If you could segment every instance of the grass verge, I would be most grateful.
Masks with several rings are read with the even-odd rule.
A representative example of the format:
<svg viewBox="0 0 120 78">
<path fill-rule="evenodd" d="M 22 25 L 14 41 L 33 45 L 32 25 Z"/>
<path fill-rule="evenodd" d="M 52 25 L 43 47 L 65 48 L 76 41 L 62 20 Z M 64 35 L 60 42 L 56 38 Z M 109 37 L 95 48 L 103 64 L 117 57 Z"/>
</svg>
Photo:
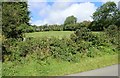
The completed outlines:
<svg viewBox="0 0 120 78">
<path fill-rule="evenodd" d="M 90 70 L 99 68 L 115 64 L 119 63 L 118 62 L 118 55 L 116 54 L 112 55 L 105 55 L 100 57 L 90 58 L 82 58 L 80 62 L 78 63 L 69 62 L 57 60 L 55 59 L 50 59 L 46 60 L 48 61 L 47 65 L 46 63 L 42 63 L 42 65 L 38 62 L 40 61 L 34 61 L 36 60 L 29 61 L 22 64 L 10 62 L 3 63 L 2 72 L 3 75 L 6 76 L 60 76 L 76 73 Z"/>
</svg>

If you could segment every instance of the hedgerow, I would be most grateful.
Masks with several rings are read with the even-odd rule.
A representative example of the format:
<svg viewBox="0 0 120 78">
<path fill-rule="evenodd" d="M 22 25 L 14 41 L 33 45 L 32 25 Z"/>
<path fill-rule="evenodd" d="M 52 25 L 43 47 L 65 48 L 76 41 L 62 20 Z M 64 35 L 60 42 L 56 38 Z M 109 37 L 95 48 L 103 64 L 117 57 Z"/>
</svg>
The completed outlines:
<svg viewBox="0 0 120 78">
<path fill-rule="evenodd" d="M 72 33 L 70 38 L 64 38 L 60 39 L 55 37 L 46 38 L 48 37 L 38 38 L 26 38 L 26 40 L 24 41 L 19 41 L 19 42 L 12 39 L 8 39 L 5 41 L 4 42 L 2 46 L 3 50 L 3 61 L 17 61 L 22 62 L 23 60 L 24 59 L 31 56 L 31 58 L 34 58 L 40 62 L 41 61 L 43 61 L 50 57 L 57 59 L 60 59 L 65 61 L 74 62 L 80 61 L 80 58 L 87 57 L 95 58 L 93 57 L 98 56 L 102 56 L 102 54 L 112 54 L 116 53 L 116 47 L 113 47 L 112 43 L 110 43 L 109 38 L 107 41 L 107 36 L 105 34 L 97 35 L 99 34 L 94 34 L 89 30 L 86 28 L 82 28 L 78 30 L 73 34 Z M 111 47 L 111 48 L 112 49 L 108 49 L 108 47 Z"/>
</svg>

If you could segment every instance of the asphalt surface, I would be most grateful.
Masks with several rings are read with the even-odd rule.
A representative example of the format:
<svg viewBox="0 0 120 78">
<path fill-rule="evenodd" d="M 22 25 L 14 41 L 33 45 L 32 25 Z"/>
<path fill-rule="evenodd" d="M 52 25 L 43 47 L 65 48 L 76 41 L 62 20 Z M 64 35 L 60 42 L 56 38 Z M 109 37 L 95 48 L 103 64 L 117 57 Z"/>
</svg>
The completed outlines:
<svg viewBox="0 0 120 78">
<path fill-rule="evenodd" d="M 111 65 L 113 66 L 109 66 L 102 68 L 93 70 L 85 72 L 79 73 L 68 75 L 66 76 L 118 76 L 118 65 Z M 119 64 L 119 66 L 120 66 L 120 65 Z"/>
</svg>

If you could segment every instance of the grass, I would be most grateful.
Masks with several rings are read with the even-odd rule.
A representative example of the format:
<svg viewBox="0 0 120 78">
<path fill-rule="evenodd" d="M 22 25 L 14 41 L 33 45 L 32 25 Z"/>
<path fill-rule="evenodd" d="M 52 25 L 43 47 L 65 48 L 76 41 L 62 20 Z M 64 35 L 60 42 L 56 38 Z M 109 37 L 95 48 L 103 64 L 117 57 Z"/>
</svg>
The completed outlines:
<svg viewBox="0 0 120 78">
<path fill-rule="evenodd" d="M 74 31 L 43 31 L 45 32 L 40 32 L 26 33 L 25 36 L 28 37 L 36 37 L 34 38 L 39 37 L 54 37 L 61 38 L 65 37 L 69 38 L 72 33 L 74 33 Z M 91 32 L 94 34 L 100 34 L 104 32 L 102 32 Z"/>
<path fill-rule="evenodd" d="M 0 78 L 1 78 L 2 74 L 2 62 L 0 62 Z"/>
<path fill-rule="evenodd" d="M 45 32 L 41 32 L 27 33 L 25 34 L 27 38 L 28 37 L 56 37 L 60 38 L 65 37 L 70 37 L 70 33 L 71 34 L 75 31 L 47 31 Z"/>
<path fill-rule="evenodd" d="M 11 62 L 3 63 L 3 71 L 2 69 L 3 75 L 10 76 L 8 75 L 13 76 L 61 76 L 70 74 L 75 73 L 86 71 L 94 69 L 103 67 L 115 64 L 119 63 L 118 62 L 118 55 L 116 54 L 112 55 L 105 55 L 101 57 L 89 58 L 82 58 L 80 62 L 78 63 L 69 62 L 56 60 L 57 59 L 50 59 L 47 61 L 51 63 L 47 63 L 46 65 L 46 63 L 42 65 L 38 62 L 34 60 L 26 62 L 23 64 L 16 64 Z"/>
</svg>

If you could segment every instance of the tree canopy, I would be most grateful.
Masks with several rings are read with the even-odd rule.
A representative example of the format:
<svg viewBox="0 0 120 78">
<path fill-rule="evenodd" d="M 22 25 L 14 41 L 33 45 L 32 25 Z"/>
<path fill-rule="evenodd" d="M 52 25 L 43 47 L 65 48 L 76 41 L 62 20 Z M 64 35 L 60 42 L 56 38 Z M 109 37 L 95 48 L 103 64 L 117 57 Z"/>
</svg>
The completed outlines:
<svg viewBox="0 0 120 78">
<path fill-rule="evenodd" d="M 5 37 L 10 38 L 22 38 L 24 31 L 25 33 L 25 28 L 28 28 L 26 26 L 30 24 L 28 23 L 30 18 L 29 17 L 29 12 L 27 7 L 27 3 L 25 2 L 3 2 L 2 5 L 2 33 Z"/>
<path fill-rule="evenodd" d="M 98 28 L 95 30 L 103 30 L 103 29 L 108 27 L 110 25 L 115 25 L 119 26 L 120 18 L 120 12 L 117 7 L 115 3 L 113 2 L 107 2 L 104 4 L 96 10 L 97 11 L 93 13 L 93 23 L 92 24 L 93 28 Z"/>
<path fill-rule="evenodd" d="M 75 24 L 76 24 L 77 20 L 77 18 L 72 15 L 73 16 L 69 16 L 65 19 L 64 24 L 64 31 L 66 29 L 66 25 Z"/>
<path fill-rule="evenodd" d="M 71 24 L 75 24 L 77 22 L 77 18 L 72 15 L 73 16 L 68 16 L 64 22 L 64 25 Z"/>
</svg>

